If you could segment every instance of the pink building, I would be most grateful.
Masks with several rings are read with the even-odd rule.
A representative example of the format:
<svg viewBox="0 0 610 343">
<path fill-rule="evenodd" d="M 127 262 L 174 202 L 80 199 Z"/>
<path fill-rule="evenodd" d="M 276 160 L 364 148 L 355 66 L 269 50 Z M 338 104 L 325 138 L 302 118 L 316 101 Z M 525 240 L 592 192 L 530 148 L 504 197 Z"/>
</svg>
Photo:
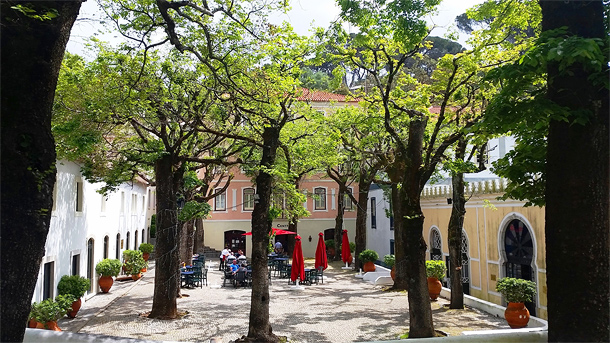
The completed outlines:
<svg viewBox="0 0 610 343">
<path fill-rule="evenodd" d="M 226 245 L 235 248 L 240 247 L 249 257 L 251 250 L 251 237 L 242 235 L 251 230 L 251 218 L 256 190 L 249 177 L 245 176 L 237 166 L 232 171 L 235 176 L 228 188 L 223 194 L 210 201 L 212 208 L 211 216 L 204 221 L 205 239 L 205 245 L 220 250 Z M 339 186 L 331 179 L 321 175 L 307 178 L 301 182 L 299 189 L 308 196 L 303 206 L 311 215 L 300 219 L 297 228 L 298 233 L 302 238 L 303 253 L 306 258 L 314 256 L 318 238 L 318 233 L 324 232 L 327 239 L 332 237 L 337 213 L 337 196 L 339 192 Z M 306 101 L 315 109 L 327 113 L 344 106 L 358 106 L 357 100 L 346 100 L 345 96 L 321 91 L 307 91 L 298 100 Z M 344 218 L 344 229 L 348 230 L 350 241 L 355 239 L 355 223 L 356 215 L 355 206 L 349 201 L 345 201 L 346 207 Z M 288 220 L 284 218 L 278 218 L 273 223 L 273 227 L 284 229 L 288 229 Z M 358 190 L 356 183 L 352 187 L 353 194 L 357 194 Z M 282 241 L 287 237 L 277 236 L 277 240 Z"/>
</svg>

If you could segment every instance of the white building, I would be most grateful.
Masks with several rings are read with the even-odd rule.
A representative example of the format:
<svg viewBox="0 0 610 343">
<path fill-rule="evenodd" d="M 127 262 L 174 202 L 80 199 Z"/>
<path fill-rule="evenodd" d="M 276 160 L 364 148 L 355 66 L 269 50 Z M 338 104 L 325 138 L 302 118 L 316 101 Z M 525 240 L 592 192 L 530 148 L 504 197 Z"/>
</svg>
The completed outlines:
<svg viewBox="0 0 610 343">
<path fill-rule="evenodd" d="M 98 292 L 95 264 L 105 258 L 122 258 L 122 251 L 128 249 L 137 249 L 142 242 L 148 242 L 149 218 L 146 213 L 151 204 L 147 198 L 147 184 L 142 180 L 120 186 L 118 190 L 105 197 L 96 191 L 103 187 L 101 183 L 90 183 L 85 180 L 80 171 L 80 166 L 75 163 L 67 161 L 57 161 L 57 177 L 54 193 L 54 202 L 49 232 L 35 290 L 32 301 L 39 301 L 57 295 L 57 283 L 63 275 L 80 275 L 91 280 L 91 287 L 85 299 Z"/>
</svg>

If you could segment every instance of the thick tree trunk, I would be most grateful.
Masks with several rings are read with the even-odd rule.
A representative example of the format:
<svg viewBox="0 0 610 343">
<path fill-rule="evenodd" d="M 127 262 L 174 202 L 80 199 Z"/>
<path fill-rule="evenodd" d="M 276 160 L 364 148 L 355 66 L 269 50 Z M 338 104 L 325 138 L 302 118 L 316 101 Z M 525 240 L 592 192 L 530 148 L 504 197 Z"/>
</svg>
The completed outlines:
<svg viewBox="0 0 610 343">
<path fill-rule="evenodd" d="M 2 1 L 0 12 L 2 29 L 1 50 L 2 69 L 1 82 L 1 144 L 2 148 L 1 203 L 1 288 L 2 296 L 1 309 L 0 342 L 22 341 L 44 250 L 50 223 L 56 172 L 55 166 L 56 158 L 54 141 L 51 132 L 51 112 L 58 75 L 67 41 L 81 5 L 81 1 L 59 1 L 31 2 L 23 5 L 35 10 L 37 14 L 45 13 L 48 9 L 57 9 L 58 16 L 50 20 L 40 20 L 26 17 L 22 13 L 11 8 L 15 3 Z"/>
<path fill-rule="evenodd" d="M 422 167 L 423 139 L 427 120 L 419 120 L 412 118 L 409 127 L 409 135 L 407 145 L 404 153 L 406 162 L 402 182 L 402 186 L 399 191 L 399 203 L 395 206 L 401 206 L 404 219 L 401 232 L 402 241 L 404 248 L 408 290 L 410 324 L 409 338 L 434 337 L 434 331 L 431 307 L 428 292 L 425 263 L 426 244 L 423 235 L 424 216 L 421 210 L 420 199 L 420 194 L 425 182 L 422 178 Z"/>
<path fill-rule="evenodd" d="M 199 218 L 195 220 L 195 232 L 194 253 L 202 255 L 204 254 L 204 249 L 205 243 L 204 236 L 205 230 L 204 232 L 203 218 Z"/>
<path fill-rule="evenodd" d="M 464 309 L 463 287 L 461 278 L 462 270 L 462 255 L 461 251 L 462 245 L 462 232 L 464 219 L 466 211 L 465 209 L 464 182 L 464 176 L 463 172 L 457 172 L 452 178 L 453 193 L 452 200 L 452 210 L 449 222 L 448 232 L 450 263 L 451 270 L 450 275 L 451 294 L 450 305 L 450 309 Z M 466 139 L 459 139 L 455 159 L 463 162 L 465 155 L 466 143 Z"/>
<path fill-rule="evenodd" d="M 249 322 L 248 339 L 258 342 L 279 342 L 278 337 L 273 334 L 269 316 L 269 309 L 270 299 L 267 266 L 267 249 L 269 241 L 268 235 L 271 229 L 272 223 L 269 216 L 272 188 L 272 176 L 266 170 L 274 167 L 279 140 L 280 128 L 270 126 L 264 128 L 263 137 L 263 149 L 261 163 L 262 168 L 256 178 L 258 200 L 255 203 L 252 215 L 252 251 L 253 281 Z"/>
<path fill-rule="evenodd" d="M 176 205 L 177 207 L 176 177 L 175 173 L 182 173 L 181 169 L 174 171 L 175 163 L 170 153 L 157 160 L 155 164 L 157 213 L 156 220 L 157 234 L 155 260 L 156 264 L 154 293 L 153 298 L 153 306 L 149 318 L 168 319 L 173 319 L 177 317 L 177 305 L 176 301 L 180 288 L 180 258 L 179 254 L 180 232 L 181 227 L 177 217 Z"/>
<path fill-rule="evenodd" d="M 583 111 L 591 113 L 587 124 L 558 121 L 551 121 L 548 139 L 546 194 L 546 249 L 549 331 L 549 341 L 592 342 L 610 342 L 610 281 L 609 174 L 609 112 L 608 89 L 592 84 L 586 71 L 579 64 L 568 67 L 567 72 L 559 72 L 557 64 L 548 64 L 548 98 L 558 104 L 567 107 L 576 115 L 582 115 Z M 607 47 L 608 41 L 604 33 L 602 1 L 581 2 L 541 1 L 544 31 L 564 26 L 568 27 L 568 34 L 587 38 L 594 37 L 602 39 Z M 538 284 L 538 292 L 542 291 L 542 285 Z"/>
<path fill-rule="evenodd" d="M 195 220 L 189 220 L 182 225 L 182 231 L 183 229 L 181 243 L 180 247 L 181 255 L 180 260 L 186 263 L 186 265 L 190 265 L 192 261 L 192 257 L 194 249 L 195 231 Z"/>
<path fill-rule="evenodd" d="M 342 225 L 341 227 L 337 227 L 337 223 L 335 220 L 334 239 L 335 250 L 335 254 L 332 259 L 336 261 L 341 260 L 341 254 L 342 234 Z"/>
<path fill-rule="evenodd" d="M 358 256 L 362 251 L 366 249 L 366 244 L 367 240 L 366 235 L 366 226 L 368 207 L 368 202 L 369 198 L 368 194 L 372 181 L 365 172 L 361 168 L 358 185 L 359 189 L 356 225 L 356 232 L 355 241 L 356 247 L 355 251 L 356 261 L 356 270 L 362 268 L 362 264 Z"/>
</svg>

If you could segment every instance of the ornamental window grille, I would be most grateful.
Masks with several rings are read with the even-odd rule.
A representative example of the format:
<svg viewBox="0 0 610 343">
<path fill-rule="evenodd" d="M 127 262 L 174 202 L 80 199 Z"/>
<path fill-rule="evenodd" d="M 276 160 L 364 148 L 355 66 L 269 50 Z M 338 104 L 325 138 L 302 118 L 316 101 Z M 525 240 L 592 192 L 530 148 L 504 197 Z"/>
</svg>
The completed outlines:
<svg viewBox="0 0 610 343">
<path fill-rule="evenodd" d="M 430 259 L 433 260 L 442 260 L 442 242 L 440 232 L 435 228 L 431 230 L 431 235 L 430 242 L 431 240 Z"/>
</svg>

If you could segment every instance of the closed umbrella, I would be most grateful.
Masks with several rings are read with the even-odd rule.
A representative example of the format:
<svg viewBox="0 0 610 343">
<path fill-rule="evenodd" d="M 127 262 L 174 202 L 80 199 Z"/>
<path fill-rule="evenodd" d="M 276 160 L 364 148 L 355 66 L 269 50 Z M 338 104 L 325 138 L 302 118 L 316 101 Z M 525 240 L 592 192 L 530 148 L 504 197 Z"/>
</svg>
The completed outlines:
<svg viewBox="0 0 610 343">
<path fill-rule="evenodd" d="M 319 267 L 323 267 L 323 270 L 327 269 L 328 265 L 327 260 L 326 248 L 324 240 L 324 235 L 323 233 L 319 233 L 319 237 L 318 244 L 316 249 L 315 258 L 315 269 L 319 269 Z"/>
<path fill-rule="evenodd" d="M 296 283 L 296 279 L 299 278 L 303 281 L 305 277 L 304 264 L 304 260 L 302 250 L 301 237 L 298 235 L 296 235 L 295 240 L 295 246 L 293 252 L 292 260 L 291 275 L 291 281 Z"/>
<path fill-rule="evenodd" d="M 342 245 L 342 260 L 345 264 L 346 262 L 346 268 L 349 262 L 350 264 L 352 259 L 349 245 L 348 234 L 347 230 L 343 230 Z"/>
</svg>

